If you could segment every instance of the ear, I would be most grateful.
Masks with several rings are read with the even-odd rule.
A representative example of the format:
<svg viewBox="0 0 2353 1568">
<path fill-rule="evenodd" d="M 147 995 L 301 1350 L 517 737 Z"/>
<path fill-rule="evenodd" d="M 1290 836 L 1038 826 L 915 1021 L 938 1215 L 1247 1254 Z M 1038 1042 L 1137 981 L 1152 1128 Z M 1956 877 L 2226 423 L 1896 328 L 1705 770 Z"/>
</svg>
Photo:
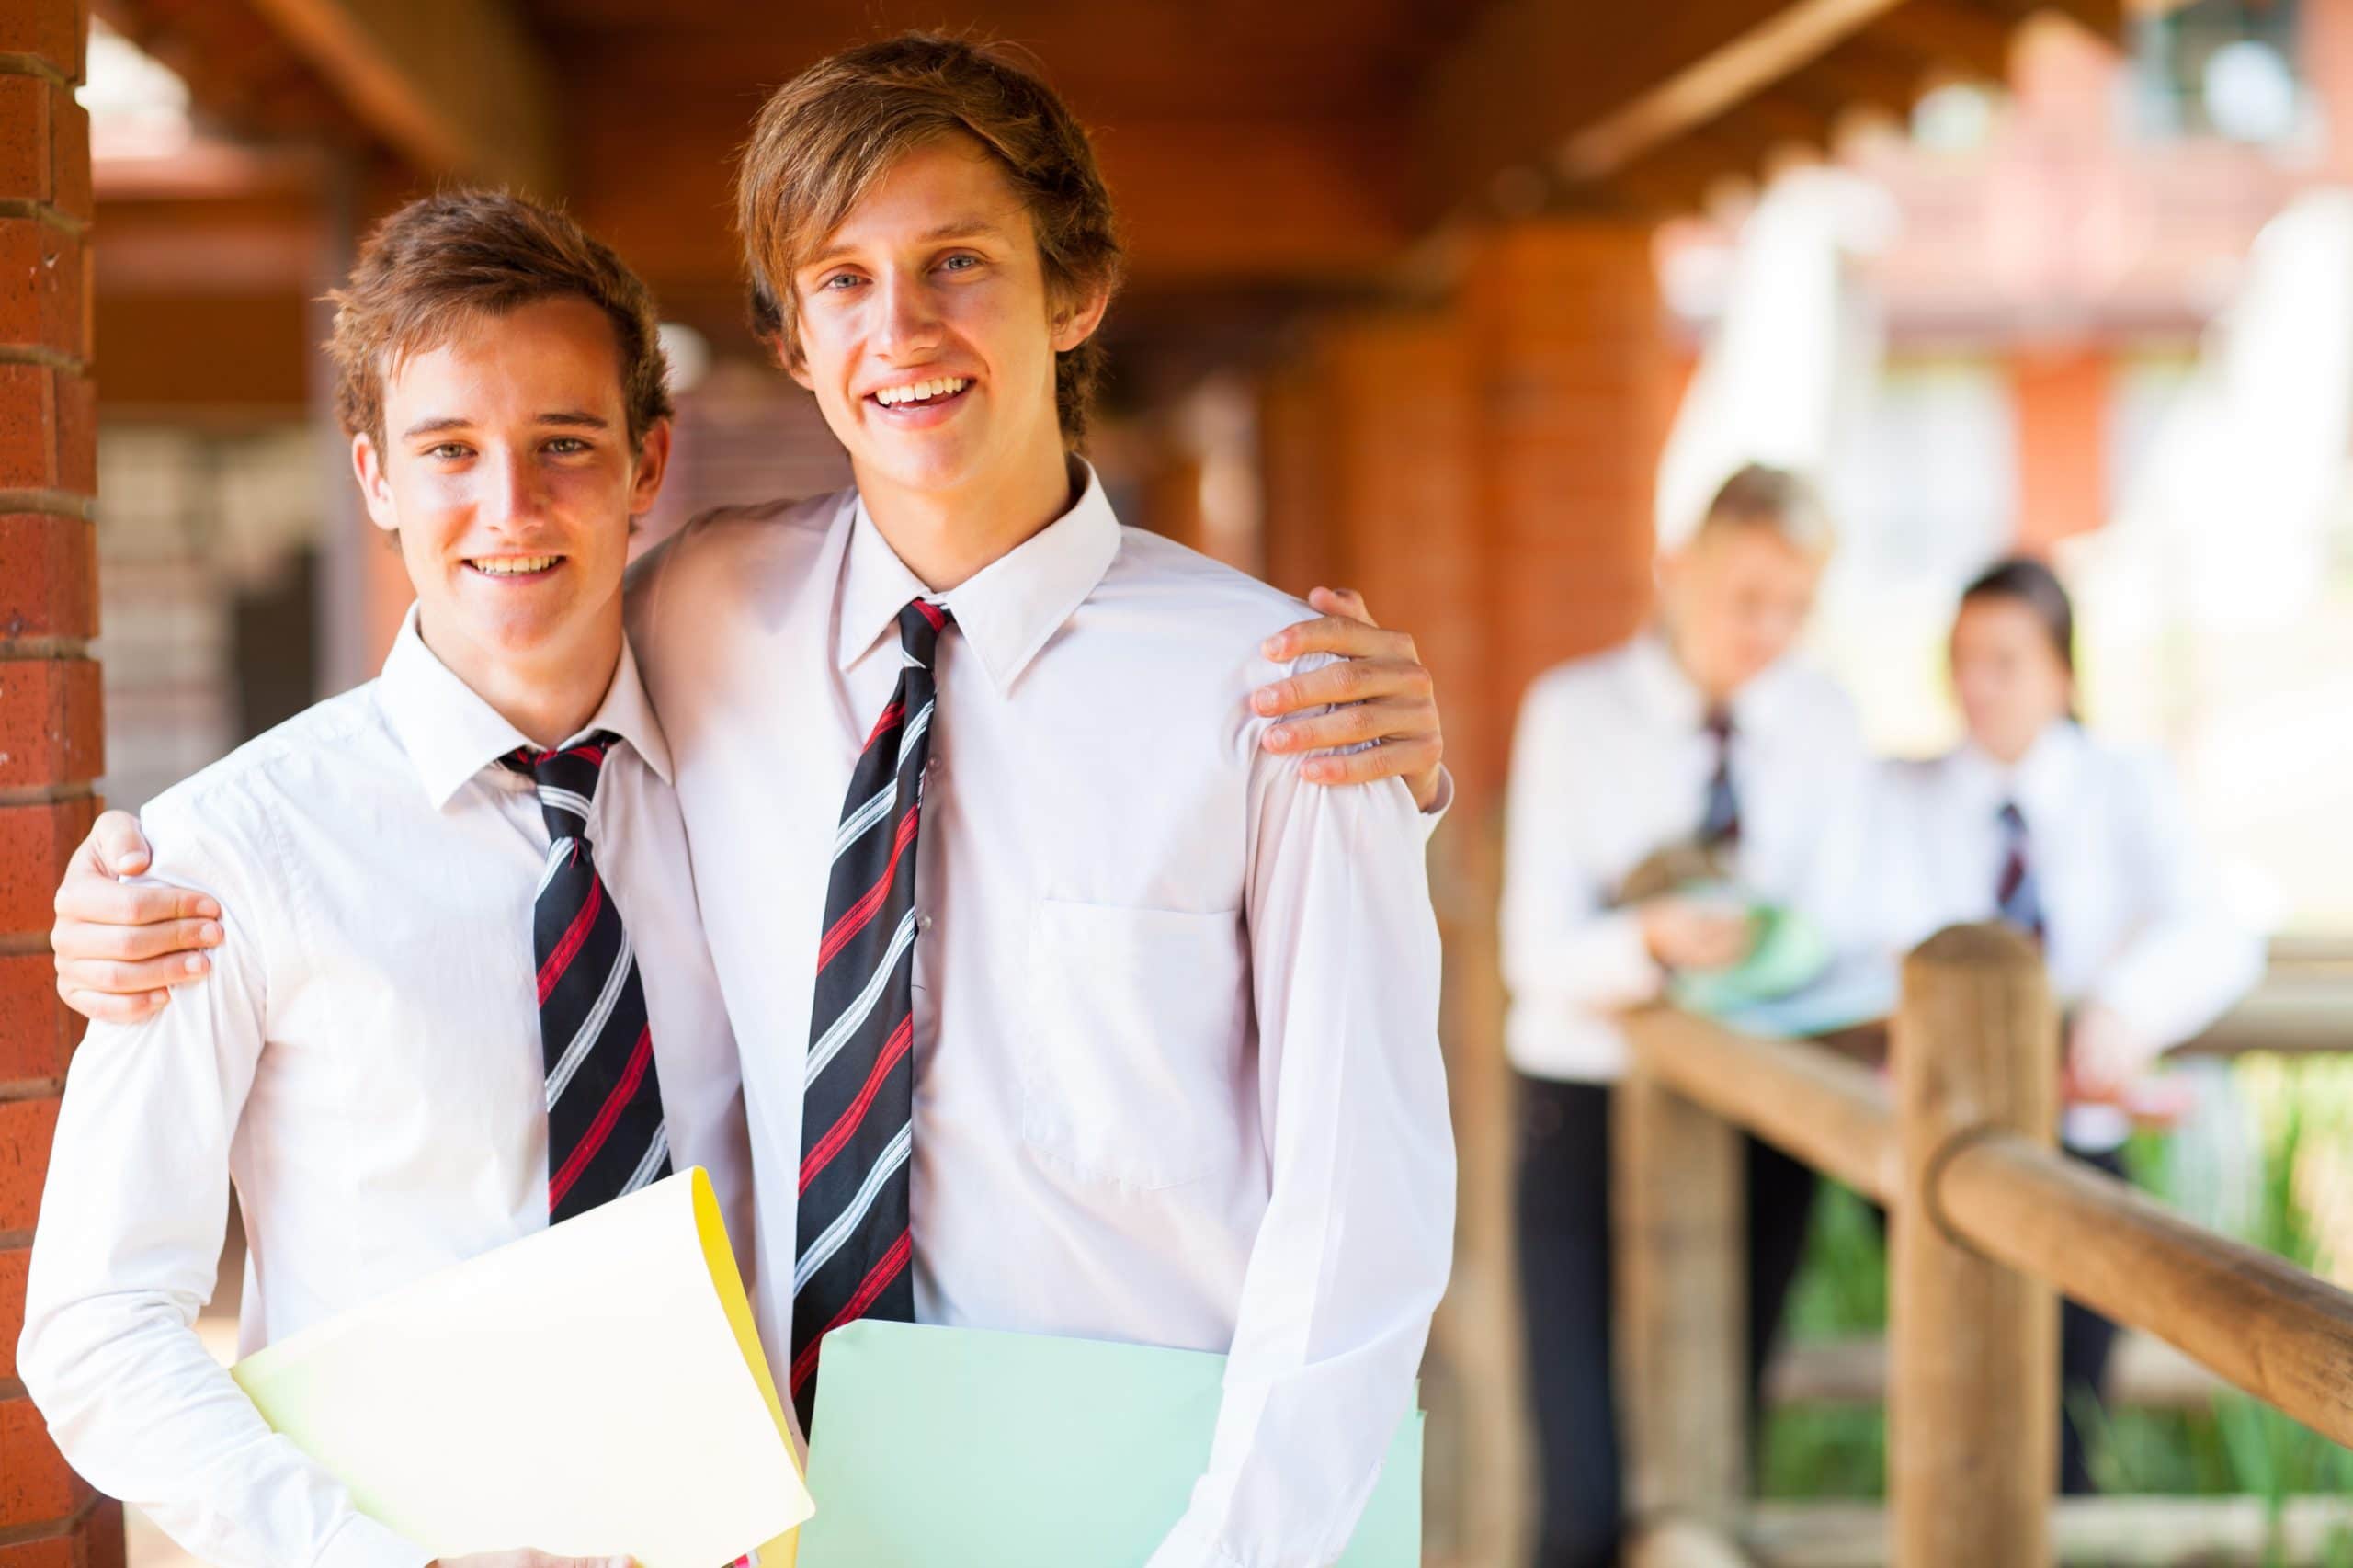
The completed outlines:
<svg viewBox="0 0 2353 1568">
<path fill-rule="evenodd" d="M 1108 286 L 1097 286 L 1072 301 L 1071 309 L 1057 312 L 1052 319 L 1052 347 L 1057 353 L 1069 352 L 1086 343 L 1098 328 L 1108 309 L 1111 292 Z"/>
<path fill-rule="evenodd" d="M 672 449 L 673 428 L 671 420 L 665 418 L 657 421 L 647 429 L 638 450 L 630 504 L 630 517 L 633 519 L 642 517 L 653 508 L 659 496 Z"/>
<path fill-rule="evenodd" d="M 354 472 L 371 522 L 380 528 L 389 533 L 397 531 L 399 525 L 389 480 L 382 460 L 383 455 L 369 432 L 353 435 L 351 451 Z"/>
</svg>

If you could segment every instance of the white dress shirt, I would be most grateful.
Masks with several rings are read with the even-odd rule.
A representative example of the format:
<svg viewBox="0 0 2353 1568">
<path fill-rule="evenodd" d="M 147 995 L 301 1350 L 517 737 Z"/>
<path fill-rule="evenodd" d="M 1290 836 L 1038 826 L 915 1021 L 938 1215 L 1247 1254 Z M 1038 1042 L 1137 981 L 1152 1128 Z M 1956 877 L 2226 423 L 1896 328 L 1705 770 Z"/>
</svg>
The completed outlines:
<svg viewBox="0 0 2353 1568">
<path fill-rule="evenodd" d="M 1295 759 L 1264 754 L 1247 693 L 1288 671 L 1256 657 L 1259 640 L 1301 618 L 1298 602 L 1159 537 L 1120 526 L 1090 472 L 1074 510 L 949 593 L 918 859 L 915 1023 L 914 1300 L 921 1322 L 1231 1352 L 1211 1464 L 1154 1567 L 1307 1568 L 1335 1560 L 1352 1530 L 1403 1412 L 1450 1259 L 1454 1167 L 1437 1026 L 1438 952 L 1415 808 L 1401 783 L 1336 790 L 1302 783 Z M 790 1279 L 804 1063 L 830 856 L 855 760 L 899 673 L 894 615 L 925 591 L 849 493 L 699 520 L 655 556 L 633 602 L 635 639 L 673 744 L 706 926 L 741 1045 L 757 1176 L 763 1276 Z M 771 1344 L 786 1343 L 791 1305 L 779 1290 L 762 1303 Z"/>
<path fill-rule="evenodd" d="M 30 1265 L 19 1373 L 69 1462 L 99 1490 L 137 1504 L 191 1554 L 220 1568 L 416 1568 L 434 1555 L 358 1512 L 341 1484 L 268 1427 L 190 1327 L 213 1289 L 233 1178 L 249 1244 L 240 1327 L 241 1354 L 547 1224 L 547 1137 L 531 916 L 549 838 L 532 783 L 494 763 L 526 740 L 426 650 L 412 612 L 378 680 L 313 708 L 153 801 L 143 813 L 157 878 L 212 893 L 225 911 L 213 971 L 142 1025 L 92 1027 L 70 1070 Z M 638 955 L 674 1159 L 707 1167 L 739 1238 L 749 1226 L 749 1165 L 734 1047 L 700 934 L 665 744 L 627 650 L 592 729 L 618 733 L 590 812 L 589 841 Z"/>
<path fill-rule="evenodd" d="M 1883 767 L 1873 856 L 1887 904 L 1882 919 L 1891 945 L 1905 949 L 1946 925 L 1998 918 L 1997 890 L 2008 846 L 1999 809 L 2015 802 L 2026 824 L 2028 857 L 2044 917 L 2046 962 L 2053 994 L 2063 1008 L 2094 1003 L 2115 1013 L 2153 1056 L 2201 1032 L 2258 982 L 2265 962 L 2261 934 L 2234 914 L 2221 889 L 2218 869 L 2190 819 L 2172 771 L 2162 756 L 2104 745 L 2070 721 L 2047 729 L 2014 767 L 2005 767 L 1971 744 L 1929 761 L 1890 763 Z M 2088 1106 L 2069 1112 L 2069 1140 L 2097 1147 L 2120 1141 L 2121 1123 Z"/>
<path fill-rule="evenodd" d="M 1705 702 L 1657 634 L 1643 634 L 1619 648 L 1550 669 L 1529 687 L 1519 717 L 1510 772 L 1500 939 L 1509 1004 L 1506 1051 L 1522 1073 L 1554 1079 L 1608 1083 L 1623 1074 L 1627 1051 L 1616 1014 L 1658 996 L 1665 975 L 1648 951 L 1634 911 L 1611 906 L 1622 880 L 1657 849 L 1696 836 L 1717 762 L 1717 743 L 1705 728 Z M 1741 825 L 1733 870 L 1752 894 L 1803 911 L 1842 952 L 1862 945 L 1864 912 L 1858 901 L 1868 761 L 1850 701 L 1831 679 L 1787 659 L 1748 682 L 1732 699 L 1731 765 Z"/>
</svg>

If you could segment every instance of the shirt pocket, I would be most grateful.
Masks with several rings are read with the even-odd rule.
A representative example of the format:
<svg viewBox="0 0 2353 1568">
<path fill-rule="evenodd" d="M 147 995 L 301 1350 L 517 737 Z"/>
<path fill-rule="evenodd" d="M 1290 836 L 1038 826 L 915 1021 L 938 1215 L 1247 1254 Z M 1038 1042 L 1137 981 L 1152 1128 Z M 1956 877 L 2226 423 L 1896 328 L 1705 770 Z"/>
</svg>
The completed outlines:
<svg viewBox="0 0 2353 1568">
<path fill-rule="evenodd" d="M 1148 1190 L 1180 1186 L 1208 1175 L 1238 1137 L 1236 1064 L 1243 1054 L 1249 1015 L 1240 912 L 1190 913 L 1040 900 L 1035 907 L 1030 936 L 1029 1016 L 1022 1058 L 1022 1131 L 1025 1143 L 1050 1162 L 1086 1177 Z"/>
</svg>

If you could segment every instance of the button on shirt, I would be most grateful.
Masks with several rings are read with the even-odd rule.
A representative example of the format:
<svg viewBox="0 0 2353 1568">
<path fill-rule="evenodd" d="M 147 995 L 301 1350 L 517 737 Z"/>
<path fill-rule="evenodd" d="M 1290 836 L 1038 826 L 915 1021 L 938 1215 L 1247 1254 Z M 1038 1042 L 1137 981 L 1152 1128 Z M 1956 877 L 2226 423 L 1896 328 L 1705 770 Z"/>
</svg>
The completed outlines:
<svg viewBox="0 0 2353 1568">
<path fill-rule="evenodd" d="M 189 1327 L 212 1291 L 233 1177 L 250 1247 L 238 1338 L 245 1354 L 436 1270 L 546 1227 L 548 1209 L 546 1114 L 530 919 L 549 837 L 532 785 L 495 764 L 525 739 L 426 650 L 412 613 L 378 680 L 312 709 L 153 801 L 142 813 L 158 878 L 213 893 L 225 912 L 213 971 L 146 1024 L 93 1027 L 72 1062 L 31 1264 L 18 1370 L 70 1463 L 102 1492 L 134 1502 L 195 1557 L 228 1568 L 415 1568 L 434 1555 L 357 1512 L 342 1486 L 267 1426 Z M 626 649 L 608 697 L 588 726 L 622 738 L 605 766 L 588 825 L 599 864 L 638 951 L 666 1117 L 678 1164 L 706 1166 L 739 1240 L 749 1233 L 749 1174 L 734 1048 L 699 932 L 665 746 Z"/>
<path fill-rule="evenodd" d="M 1120 526 L 1092 475 L 1067 515 L 939 599 L 955 617 L 938 655 L 938 706 L 918 853 L 912 1201 L 918 1321 L 1232 1352 L 1210 1467 L 1154 1565 L 1328 1563 L 1347 1540 L 1403 1411 L 1449 1260 L 1454 1171 L 1436 1026 L 1439 954 L 1424 871 L 1424 828 L 1402 784 L 1333 790 L 1302 782 L 1295 759 L 1263 754 L 1247 693 L 1287 671 L 1256 658 L 1258 641 L 1302 617 L 1298 602 L 1160 538 Z M 804 1058 L 827 870 L 853 762 L 898 673 L 893 616 L 923 589 L 848 492 L 806 504 L 704 518 L 656 557 L 634 603 L 636 639 L 673 744 L 708 933 L 742 1044 L 759 1191 L 764 1277 L 790 1278 Z M 790 1303 L 769 1294 L 763 1332 L 780 1344 Z"/>
<path fill-rule="evenodd" d="M 1659 636 L 1647 633 L 1615 650 L 1553 668 L 1536 680 L 1523 702 L 1511 762 L 1500 939 L 1509 1002 L 1506 1051 L 1519 1070 L 1544 1078 L 1612 1082 L 1625 1071 L 1626 1047 L 1615 1014 L 1658 996 L 1665 975 L 1649 953 L 1633 910 L 1611 907 L 1623 879 L 1657 849 L 1697 837 L 1720 752 L 1704 700 Z M 1842 952 L 1861 945 L 1863 912 L 1858 905 L 1868 762 L 1850 702 L 1832 680 L 1790 659 L 1751 680 L 1732 697 L 1730 756 L 1741 822 L 1733 870 L 1752 894 L 1804 911 Z"/>
<path fill-rule="evenodd" d="M 2171 1048 L 2202 1031 L 2259 981 L 2264 960 L 2260 934 L 2231 910 L 2214 861 L 2196 830 L 2171 769 L 2161 756 L 2106 746 L 2071 722 L 2047 729 L 2014 767 L 2005 767 L 1971 744 L 1931 761 L 1887 764 L 1883 773 L 1873 858 L 1889 908 L 1883 918 L 1892 945 L 1906 949 L 1946 925 L 1997 919 L 1997 892 L 2008 843 L 1999 818 L 2005 803 L 2016 804 L 2025 822 L 2026 847 L 2045 926 L 2045 957 L 2053 994 L 2063 1007 L 2094 1002 L 2115 1012 L 2153 1051 Z"/>
</svg>

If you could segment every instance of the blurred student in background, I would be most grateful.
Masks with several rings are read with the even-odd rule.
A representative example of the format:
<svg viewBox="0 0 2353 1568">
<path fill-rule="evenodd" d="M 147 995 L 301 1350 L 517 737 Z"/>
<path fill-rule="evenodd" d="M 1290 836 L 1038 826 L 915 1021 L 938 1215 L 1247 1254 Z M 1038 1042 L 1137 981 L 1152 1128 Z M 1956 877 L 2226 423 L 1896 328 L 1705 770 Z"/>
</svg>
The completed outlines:
<svg viewBox="0 0 2353 1568">
<path fill-rule="evenodd" d="M 2038 562 L 2014 558 L 1993 566 L 1964 591 L 1950 638 L 1951 676 L 1968 735 L 1958 748 L 1931 761 L 1887 765 L 1874 852 L 1875 881 L 1893 902 L 1890 934 L 1900 951 L 1949 924 L 1997 920 L 2015 926 L 2042 949 L 2053 994 L 2064 1015 L 2064 1143 L 2074 1154 L 2120 1176 L 2131 1087 L 2165 1051 L 2200 1033 L 2257 983 L 2265 962 L 2261 935 L 2233 915 L 2221 892 L 2216 867 L 2191 824 L 2177 781 L 2162 758 L 2106 744 L 2076 720 L 2073 605 L 2055 574 Z M 2094 1491 L 2080 1419 L 2099 1398 L 2116 1325 L 2070 1301 L 2063 1305 L 2062 1491 L 2077 1494 Z"/>
<path fill-rule="evenodd" d="M 1837 686 L 1790 658 L 1832 542 L 1828 522 L 1813 493 L 1794 474 L 1752 464 L 1725 483 L 1692 538 L 1660 562 L 1657 624 L 1620 647 L 1547 671 L 1527 693 L 1517 733 L 1509 790 L 1501 940 L 1510 1003 L 1506 1045 L 1523 1083 L 1517 1221 L 1532 1395 L 1538 1417 L 1543 1494 L 1540 1568 L 1583 1568 L 1617 1562 L 1623 1510 L 1612 1381 L 1608 1106 L 1627 1052 L 1615 1015 L 1657 996 L 1677 971 L 1723 971 L 1746 958 L 1756 922 L 1744 905 L 1689 889 L 1710 880 L 1757 901 L 1805 912 L 1827 933 L 1861 924 L 1842 903 L 1857 881 L 1868 767 L 1852 706 Z M 1815 1185 L 1811 1170 L 1752 1140 L 1748 1152 L 1751 1399 L 1802 1247 Z"/>
</svg>

